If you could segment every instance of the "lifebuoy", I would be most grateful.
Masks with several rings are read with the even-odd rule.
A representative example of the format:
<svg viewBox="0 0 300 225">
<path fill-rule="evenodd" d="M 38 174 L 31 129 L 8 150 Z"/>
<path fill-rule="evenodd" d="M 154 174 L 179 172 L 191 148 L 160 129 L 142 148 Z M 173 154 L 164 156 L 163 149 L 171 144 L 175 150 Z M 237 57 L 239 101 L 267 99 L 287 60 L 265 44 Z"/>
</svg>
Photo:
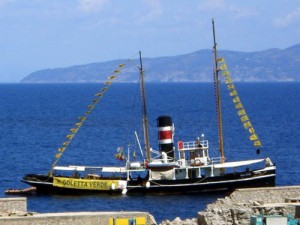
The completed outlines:
<svg viewBox="0 0 300 225">
<path fill-rule="evenodd" d="M 199 166 L 201 163 L 199 159 L 195 160 L 195 165 Z"/>
</svg>

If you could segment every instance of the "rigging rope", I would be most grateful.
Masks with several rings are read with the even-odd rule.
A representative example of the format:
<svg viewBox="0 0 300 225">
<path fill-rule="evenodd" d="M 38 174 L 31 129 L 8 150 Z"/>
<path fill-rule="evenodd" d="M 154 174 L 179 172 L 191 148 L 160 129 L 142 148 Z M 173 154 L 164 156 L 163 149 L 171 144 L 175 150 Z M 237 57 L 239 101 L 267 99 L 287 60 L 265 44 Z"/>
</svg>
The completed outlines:
<svg viewBox="0 0 300 225">
<path fill-rule="evenodd" d="M 58 152 L 55 156 L 55 161 L 52 165 L 51 169 L 49 172 L 49 176 L 52 176 L 52 173 L 54 168 L 60 159 L 62 155 L 69 145 L 80 128 L 86 120 L 105 93 L 106 92 L 113 81 L 125 66 L 125 64 L 120 64 L 116 70 L 114 70 L 113 75 L 109 76 L 105 82 L 104 83 L 106 86 L 102 88 L 99 92 L 95 94 L 96 98 L 92 100 L 92 103 L 87 107 L 88 109 L 83 116 L 77 118 L 80 120 L 76 123 L 75 122 L 75 127 L 74 127 L 70 129 L 70 133 L 66 136 L 67 141 L 64 142 L 60 148 L 58 148 Z"/>
<path fill-rule="evenodd" d="M 249 118 L 243 105 L 236 89 L 229 71 L 225 62 L 225 58 L 220 58 L 217 60 L 218 64 L 218 71 L 222 71 L 222 75 L 225 79 L 225 83 L 229 92 L 229 94 L 232 98 L 232 100 L 237 111 L 238 116 L 239 116 L 244 128 L 248 131 L 250 135 L 249 138 L 252 142 L 255 147 L 261 147 L 262 145 L 257 134 L 256 133 L 251 123 Z"/>
</svg>

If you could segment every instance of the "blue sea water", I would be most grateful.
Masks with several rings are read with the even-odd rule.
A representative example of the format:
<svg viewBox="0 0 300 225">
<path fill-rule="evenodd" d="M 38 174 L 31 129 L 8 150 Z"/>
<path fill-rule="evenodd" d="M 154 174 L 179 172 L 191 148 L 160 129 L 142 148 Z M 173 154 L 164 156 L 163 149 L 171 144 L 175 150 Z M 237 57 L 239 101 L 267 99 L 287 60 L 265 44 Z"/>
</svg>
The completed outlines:
<svg viewBox="0 0 300 225">
<path fill-rule="evenodd" d="M 70 129 L 75 126 L 79 116 L 83 116 L 97 93 L 105 85 L 99 84 L 0 84 L 0 196 L 5 198 L 4 190 L 11 188 L 24 188 L 28 186 L 20 182 L 21 178 L 28 173 L 47 173 L 54 161 L 54 157 L 58 149 L 66 139 Z M 242 126 L 225 87 L 222 89 L 225 149 L 227 160 L 249 159 L 268 156 L 277 166 L 277 185 L 299 185 L 300 173 L 299 159 L 300 141 L 300 83 L 237 83 L 236 88 L 249 117 L 263 145 L 260 156 L 256 156 L 256 150 L 249 139 L 249 134 Z M 141 128 L 139 88 L 137 84 L 113 84 L 106 93 L 73 140 L 60 161 L 58 165 L 119 165 L 123 163 L 114 158 L 117 148 L 122 145 L 126 150 L 129 142 L 132 150 L 138 151 L 133 131 L 137 131 L 142 142 Z M 167 83 L 159 84 L 151 83 L 146 85 L 147 105 L 149 119 L 151 147 L 158 150 L 157 141 L 156 118 L 161 115 L 171 115 L 175 126 L 175 142 L 193 140 L 203 133 L 210 142 L 211 156 L 217 156 L 217 139 L 214 94 L 214 89 L 211 84 L 203 83 Z M 136 195 L 132 196 L 100 195 L 75 196 L 45 195 L 28 195 L 28 211 L 45 212 L 80 211 L 130 211 L 134 210 L 147 211 L 154 215 L 158 222 L 167 219 L 173 220 L 178 215 L 181 219 L 196 217 L 198 211 L 203 210 L 207 204 L 224 195 L 223 193 L 192 195 Z"/>
</svg>

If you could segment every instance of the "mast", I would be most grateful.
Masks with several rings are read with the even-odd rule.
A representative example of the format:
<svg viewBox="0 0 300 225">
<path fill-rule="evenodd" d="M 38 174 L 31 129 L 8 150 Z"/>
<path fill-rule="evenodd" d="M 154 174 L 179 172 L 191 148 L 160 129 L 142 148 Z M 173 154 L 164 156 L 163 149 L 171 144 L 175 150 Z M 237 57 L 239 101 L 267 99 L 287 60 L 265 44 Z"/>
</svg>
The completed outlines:
<svg viewBox="0 0 300 225">
<path fill-rule="evenodd" d="M 140 72 L 141 88 L 142 102 L 143 120 L 144 139 L 146 155 L 147 156 L 147 160 L 150 161 L 151 156 L 150 155 L 150 147 L 149 138 L 148 123 L 148 119 L 146 105 L 145 84 L 144 86 L 144 72 L 143 68 L 141 55 L 141 51 L 139 51 L 140 65 Z"/>
<path fill-rule="evenodd" d="M 220 79 L 219 75 L 218 64 L 217 59 L 218 61 L 217 50 L 217 45 L 215 36 L 215 32 L 214 19 L 212 19 L 213 36 L 214 44 L 213 48 L 214 60 L 214 72 L 213 70 L 214 76 L 215 95 L 216 101 L 217 121 L 218 130 L 219 144 L 219 149 L 221 158 L 221 162 L 222 164 L 225 160 L 224 148 L 223 137 L 223 132 L 222 115 L 221 104 L 220 85 Z"/>
</svg>

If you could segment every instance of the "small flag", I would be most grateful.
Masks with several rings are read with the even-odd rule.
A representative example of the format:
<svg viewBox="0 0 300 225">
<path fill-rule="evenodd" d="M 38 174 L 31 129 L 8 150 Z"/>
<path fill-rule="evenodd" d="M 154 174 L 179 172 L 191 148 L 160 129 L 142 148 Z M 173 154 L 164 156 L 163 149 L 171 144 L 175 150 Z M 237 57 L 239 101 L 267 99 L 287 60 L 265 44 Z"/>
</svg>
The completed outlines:
<svg viewBox="0 0 300 225">
<path fill-rule="evenodd" d="M 243 124 L 243 125 L 245 129 L 250 129 L 248 128 L 252 127 L 252 125 L 250 121 L 248 121 Z"/>
<path fill-rule="evenodd" d="M 111 80 L 116 78 L 116 76 L 112 75 L 113 76 L 109 76 L 108 79 L 112 79 Z"/>
<path fill-rule="evenodd" d="M 68 141 L 67 141 L 63 143 L 63 146 L 66 147 L 68 146 L 70 142 Z"/>
<path fill-rule="evenodd" d="M 221 74 L 224 76 L 229 76 L 230 74 L 228 70 L 226 70 Z"/>
<path fill-rule="evenodd" d="M 246 115 L 244 115 L 240 117 L 241 121 L 241 122 L 245 122 L 249 120 L 248 116 Z"/>
<path fill-rule="evenodd" d="M 250 138 L 251 141 L 255 141 L 258 140 L 258 137 L 255 133 L 251 135 Z"/>
<path fill-rule="evenodd" d="M 230 94 L 229 92 L 230 96 L 234 96 L 238 95 L 236 90 L 231 91 Z"/>
<path fill-rule="evenodd" d="M 238 102 L 240 103 L 235 104 L 235 108 L 238 109 L 242 109 L 243 107 L 242 103 Z"/>
<path fill-rule="evenodd" d="M 254 128 L 252 127 L 248 129 L 248 130 L 250 134 L 254 134 L 255 132 Z"/>
<path fill-rule="evenodd" d="M 218 59 L 217 58 L 217 62 L 222 63 L 220 62 L 225 62 L 225 59 L 223 57 Z"/>
<path fill-rule="evenodd" d="M 99 101 L 99 99 L 95 99 L 91 102 L 96 103 L 100 102 Z"/>
<path fill-rule="evenodd" d="M 237 96 L 233 98 L 233 103 L 240 103 L 240 98 Z"/>
<path fill-rule="evenodd" d="M 238 111 L 238 115 L 241 116 L 245 115 L 246 113 L 245 109 L 241 109 L 239 110 Z"/>
<path fill-rule="evenodd" d="M 234 90 L 235 88 L 234 84 L 227 84 L 228 91 L 229 90 Z"/>
<path fill-rule="evenodd" d="M 254 146 L 262 146 L 261 142 L 258 140 L 254 142 Z"/>
<path fill-rule="evenodd" d="M 69 134 L 71 135 L 68 135 L 65 137 L 71 140 L 74 136 L 74 134 Z"/>
<path fill-rule="evenodd" d="M 229 77 L 225 79 L 225 83 L 228 84 L 233 83 L 232 79 L 233 78 Z"/>
<path fill-rule="evenodd" d="M 63 151 L 67 148 L 64 147 L 62 147 L 57 150 L 60 152 L 65 152 Z"/>
<path fill-rule="evenodd" d="M 77 127 L 81 127 L 82 123 L 83 122 L 79 122 L 75 124 Z"/>
<path fill-rule="evenodd" d="M 92 109 L 96 106 L 94 105 L 89 105 L 88 108 L 90 109 Z"/>
<path fill-rule="evenodd" d="M 86 119 L 85 115 L 84 117 L 78 117 L 78 119 L 82 122 L 86 120 Z"/>
<path fill-rule="evenodd" d="M 227 65 L 226 64 L 222 64 L 219 68 L 219 70 L 227 70 Z"/>
<path fill-rule="evenodd" d="M 73 128 L 69 130 L 73 133 L 76 133 L 78 130 L 78 128 Z"/>
</svg>

